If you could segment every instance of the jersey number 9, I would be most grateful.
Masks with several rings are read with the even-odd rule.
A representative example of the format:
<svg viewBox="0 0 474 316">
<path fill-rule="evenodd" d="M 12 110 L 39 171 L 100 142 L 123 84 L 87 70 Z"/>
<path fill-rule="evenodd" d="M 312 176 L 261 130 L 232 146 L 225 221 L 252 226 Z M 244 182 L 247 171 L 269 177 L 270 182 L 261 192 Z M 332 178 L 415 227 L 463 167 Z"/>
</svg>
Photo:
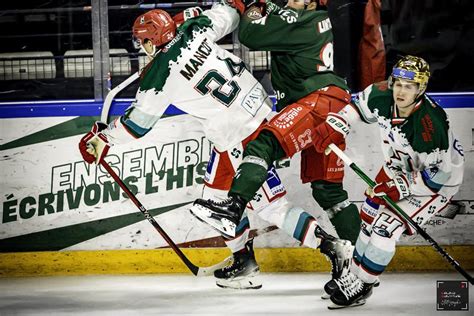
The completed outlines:
<svg viewBox="0 0 474 316">
<path fill-rule="evenodd" d="M 320 71 L 324 71 L 328 70 L 332 71 L 334 69 L 333 56 L 333 43 L 329 42 L 321 49 L 320 56 L 319 56 L 321 60 L 324 65 L 317 65 L 317 70 Z"/>
</svg>

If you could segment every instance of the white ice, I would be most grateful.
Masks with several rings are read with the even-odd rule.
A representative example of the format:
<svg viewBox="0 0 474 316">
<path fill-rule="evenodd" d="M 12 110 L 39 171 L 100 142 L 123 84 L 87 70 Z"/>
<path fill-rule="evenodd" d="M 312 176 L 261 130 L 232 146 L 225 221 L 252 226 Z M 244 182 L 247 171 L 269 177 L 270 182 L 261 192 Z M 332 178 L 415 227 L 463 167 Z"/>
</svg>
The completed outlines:
<svg viewBox="0 0 474 316">
<path fill-rule="evenodd" d="M 230 290 L 216 287 L 212 277 L 197 278 L 191 275 L 143 275 L 52 277 L 0 278 L 0 315 L 157 315 L 190 314 L 213 315 L 301 315 L 467 315 L 473 315 L 473 289 L 470 285 L 470 312 L 444 312 L 436 310 L 436 280 L 462 280 L 460 276 L 454 273 L 432 273 L 402 274 L 386 273 L 382 276 L 380 285 L 364 306 L 334 311 L 327 310 L 328 301 L 320 299 L 328 275 L 319 273 L 262 273 L 260 277 L 263 283 L 263 288 L 259 290 Z"/>
</svg>

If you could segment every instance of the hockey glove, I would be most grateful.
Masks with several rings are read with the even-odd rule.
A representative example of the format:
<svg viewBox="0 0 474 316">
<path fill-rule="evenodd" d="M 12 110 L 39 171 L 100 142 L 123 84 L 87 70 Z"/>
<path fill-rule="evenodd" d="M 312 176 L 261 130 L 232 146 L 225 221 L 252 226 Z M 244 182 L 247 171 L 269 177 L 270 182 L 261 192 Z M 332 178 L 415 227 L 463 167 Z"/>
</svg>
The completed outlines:
<svg viewBox="0 0 474 316">
<path fill-rule="evenodd" d="M 192 8 L 188 8 L 177 14 L 173 17 L 174 22 L 175 22 L 177 27 L 178 27 L 182 24 L 189 19 L 199 16 L 203 11 L 200 7 L 190 7 Z"/>
<path fill-rule="evenodd" d="M 90 132 L 89 132 L 83 137 L 81 139 L 79 143 L 79 149 L 83 158 L 87 163 L 91 164 L 94 162 L 98 163 L 102 159 L 106 156 L 110 146 L 107 138 L 101 131 L 107 128 L 107 124 L 100 122 L 95 122 Z"/>
<path fill-rule="evenodd" d="M 224 4 L 225 3 L 234 8 L 242 15 L 246 10 L 255 5 L 262 8 L 261 12 L 265 12 L 265 0 L 224 0 Z"/>
<path fill-rule="evenodd" d="M 381 196 L 386 195 L 393 201 L 397 202 L 409 196 L 410 196 L 409 184 L 407 178 L 403 175 L 398 175 L 392 179 L 384 182 L 377 183 L 373 189 L 368 189 L 367 193 L 376 204 L 386 205 L 386 203 Z"/>
<path fill-rule="evenodd" d="M 327 147 L 332 143 L 339 146 L 339 145 L 344 144 L 344 139 L 349 133 L 349 126 L 344 119 L 340 116 L 334 113 L 329 113 L 327 117 L 325 122 L 319 125 L 315 129 L 315 139 L 314 143 L 316 151 L 323 153 Z"/>
</svg>

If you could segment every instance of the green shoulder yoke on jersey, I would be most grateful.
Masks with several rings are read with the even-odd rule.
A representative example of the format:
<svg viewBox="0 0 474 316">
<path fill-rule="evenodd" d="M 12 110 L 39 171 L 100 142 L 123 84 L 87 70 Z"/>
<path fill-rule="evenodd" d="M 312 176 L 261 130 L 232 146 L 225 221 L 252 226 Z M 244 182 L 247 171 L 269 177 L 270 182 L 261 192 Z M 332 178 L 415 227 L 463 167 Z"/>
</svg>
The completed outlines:
<svg viewBox="0 0 474 316">
<path fill-rule="evenodd" d="M 447 150 L 449 146 L 449 139 L 448 134 L 449 124 L 446 112 L 437 104 L 425 95 L 423 95 L 422 98 L 423 103 L 409 116 L 412 121 L 412 127 L 414 130 L 414 137 L 412 142 L 412 146 L 415 151 L 419 153 L 425 152 L 426 153 L 430 153 L 437 150 Z"/>
<path fill-rule="evenodd" d="M 207 28 L 212 27 L 212 21 L 205 15 L 201 15 L 199 16 L 188 20 L 178 28 L 175 38 L 165 45 L 162 51 L 157 54 L 145 69 L 140 81 L 140 90 L 143 91 L 154 89 L 158 92 L 162 90 L 170 73 L 170 65 L 171 61 L 176 62 L 181 54 L 181 50 L 187 48 L 189 42 L 193 40 L 195 32 L 204 32 Z"/>
<path fill-rule="evenodd" d="M 370 91 L 367 89 L 362 92 L 362 96 L 359 99 L 360 104 L 357 105 L 360 107 L 366 106 L 369 111 L 373 113 L 377 112 L 377 115 L 387 118 L 390 118 L 392 113 L 393 99 L 393 91 L 388 88 L 388 81 L 381 81 L 383 82 L 376 83 L 372 85 Z M 373 123 L 373 121 L 367 119 L 367 115 L 365 114 L 361 116 L 363 120 L 369 123 Z M 367 109 L 361 108 L 360 111 L 364 113 Z"/>
</svg>

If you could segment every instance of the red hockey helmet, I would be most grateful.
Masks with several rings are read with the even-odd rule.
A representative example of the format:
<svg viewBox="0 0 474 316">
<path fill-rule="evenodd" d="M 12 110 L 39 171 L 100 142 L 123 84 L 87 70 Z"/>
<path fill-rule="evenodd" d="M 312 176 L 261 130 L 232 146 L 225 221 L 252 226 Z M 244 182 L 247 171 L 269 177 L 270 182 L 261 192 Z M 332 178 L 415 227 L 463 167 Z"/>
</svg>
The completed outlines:
<svg viewBox="0 0 474 316">
<path fill-rule="evenodd" d="M 175 37 L 176 31 L 176 25 L 174 21 L 168 13 L 160 9 L 156 9 L 147 12 L 139 16 L 135 21 L 133 27 L 133 36 L 143 45 L 146 39 L 150 40 L 152 44 L 158 47 L 169 42 Z"/>
</svg>

